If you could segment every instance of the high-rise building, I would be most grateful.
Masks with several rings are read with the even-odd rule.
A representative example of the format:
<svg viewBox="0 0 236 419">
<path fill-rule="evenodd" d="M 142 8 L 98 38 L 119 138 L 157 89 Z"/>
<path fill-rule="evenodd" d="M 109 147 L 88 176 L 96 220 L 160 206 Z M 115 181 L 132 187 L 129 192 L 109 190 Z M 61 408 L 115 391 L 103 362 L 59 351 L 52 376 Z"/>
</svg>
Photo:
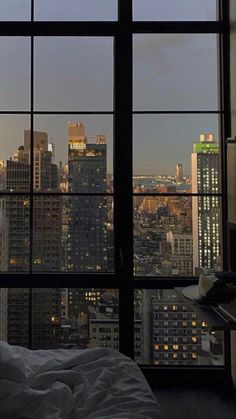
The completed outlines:
<svg viewBox="0 0 236 419">
<path fill-rule="evenodd" d="M 107 198 L 102 196 L 71 196 L 68 200 L 68 270 L 73 271 L 107 271 L 108 267 L 107 224 Z M 68 186 L 69 192 L 78 193 L 104 193 L 107 191 L 106 180 L 106 174 L 107 170 L 106 165 L 107 156 L 106 135 L 96 135 L 96 142 L 89 143 L 85 132 L 85 128 L 82 123 L 68 122 Z M 78 299 L 81 295 L 78 296 L 78 290 L 69 290 L 70 299 L 69 310 L 69 317 L 78 317 Z"/>
<path fill-rule="evenodd" d="M 183 165 L 179 163 L 176 166 L 176 183 L 182 183 L 183 181 Z"/>
<path fill-rule="evenodd" d="M 0 190 L 6 189 L 5 188 L 5 164 L 3 160 L 0 160 Z"/>
<path fill-rule="evenodd" d="M 212 336 L 208 332 L 207 324 L 195 313 L 190 305 L 182 301 L 174 290 L 159 290 L 151 293 L 150 313 L 151 321 L 151 334 L 152 338 L 150 347 L 151 351 L 150 355 L 152 363 L 156 365 L 206 365 L 217 364 L 222 365 L 223 361 L 223 346 L 218 337 L 215 340 L 215 347 L 211 344 L 212 340 Z"/>
<path fill-rule="evenodd" d="M 58 189 L 58 167 L 54 163 L 55 146 L 52 143 L 48 144 L 48 136 L 47 132 L 35 131 L 33 136 L 34 148 L 33 152 L 34 154 L 34 190 L 42 191 Z M 28 156 L 27 157 L 29 163 L 30 151 L 30 131 L 25 129 L 24 134 L 24 156 Z"/>
<path fill-rule="evenodd" d="M 193 244 L 193 273 L 195 273 L 197 268 L 214 269 L 218 269 L 220 262 L 220 204 L 218 196 L 203 196 L 193 197 L 192 208 Z M 213 134 L 206 135 L 201 133 L 199 142 L 194 143 L 192 157 L 192 192 L 202 194 L 219 193 L 219 146 L 215 141 Z"/>
<path fill-rule="evenodd" d="M 72 197 L 69 202 L 69 212 L 70 216 L 69 223 L 69 263 L 71 270 L 78 271 L 102 271 L 106 270 L 107 262 L 106 235 L 107 234 L 106 227 L 107 215 L 106 198 L 102 197 L 93 196 L 89 197 Z M 96 143 L 88 143 L 83 124 L 68 123 L 68 158 L 69 192 L 78 193 L 102 193 L 106 192 L 106 137 L 97 135 Z"/>
<path fill-rule="evenodd" d="M 34 288 L 32 292 L 28 289 L 20 289 L 10 288 L 8 295 L 8 341 L 12 344 L 27 346 L 31 343 L 32 349 L 55 346 L 60 328 L 60 314 L 61 298 L 59 289 L 51 289 L 45 290 Z M 33 271 L 61 271 L 62 223 L 62 201 L 60 196 L 52 196 L 48 195 L 34 197 L 33 202 L 34 215 L 33 220 L 33 244 L 32 267 Z M 30 255 L 29 247 L 30 241 L 30 199 L 28 195 L 18 196 L 13 195 L 6 198 L 6 216 L 9 222 L 8 271 L 29 271 Z M 34 136 L 34 164 L 33 171 L 34 189 L 38 191 L 58 191 L 58 183 L 52 161 L 52 154 L 48 149 L 48 133 L 36 132 Z M 7 190 L 28 193 L 30 189 L 30 132 L 25 130 L 24 137 L 24 146 L 20 146 L 14 160 L 8 160 L 6 168 L 6 180 Z M 28 330 L 32 324 L 32 331 Z"/>
</svg>

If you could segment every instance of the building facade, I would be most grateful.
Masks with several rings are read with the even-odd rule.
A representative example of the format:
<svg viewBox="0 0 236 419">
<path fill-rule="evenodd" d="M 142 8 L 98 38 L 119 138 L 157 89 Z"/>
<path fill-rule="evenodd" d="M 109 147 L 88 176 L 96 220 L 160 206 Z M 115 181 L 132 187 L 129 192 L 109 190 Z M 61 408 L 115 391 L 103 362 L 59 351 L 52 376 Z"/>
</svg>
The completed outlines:
<svg viewBox="0 0 236 419">
<path fill-rule="evenodd" d="M 68 270 L 73 271 L 91 272 L 95 271 L 106 272 L 108 269 L 108 253 L 107 224 L 108 220 L 107 201 L 105 196 L 71 196 L 68 200 L 68 244 L 67 248 L 68 260 Z M 85 132 L 85 128 L 82 123 L 70 122 L 68 125 L 68 191 L 74 193 L 86 193 L 90 194 L 99 193 L 105 193 L 107 190 L 107 181 L 106 177 L 107 167 L 107 156 L 106 135 L 96 135 L 96 142 L 89 143 Z M 69 317 L 78 317 L 79 314 L 77 297 L 78 293 L 76 290 L 69 290 L 70 301 L 69 308 Z"/>
<path fill-rule="evenodd" d="M 33 198 L 33 204 L 28 195 L 30 188 L 30 131 L 24 131 L 24 145 L 19 147 L 14 159 L 7 160 L 6 171 L 6 182 L 7 190 L 17 192 L 26 192 L 25 196 L 11 196 L 6 198 L 6 216 L 9 224 L 8 239 L 8 271 L 15 272 L 29 272 L 30 266 L 30 203 L 34 206 L 33 229 L 33 238 L 32 271 L 61 271 L 62 221 L 62 201 L 60 196 L 40 196 Z M 35 287 L 33 290 L 21 288 L 10 288 L 8 294 L 8 343 L 17 345 L 30 346 L 34 349 L 52 347 L 56 345 L 60 329 L 60 316 L 61 298 L 59 289 L 51 289 L 43 290 Z M 34 132 L 34 164 L 33 171 L 34 189 L 40 192 L 58 191 L 58 183 L 55 169 L 52 160 L 52 154 L 48 149 L 48 134 L 43 132 Z"/>
<path fill-rule="evenodd" d="M 179 162 L 176 166 L 176 183 L 182 183 L 183 181 L 183 165 L 180 163 Z"/>
<path fill-rule="evenodd" d="M 207 194 L 220 193 L 219 184 L 219 146 L 216 142 L 213 134 L 206 135 L 201 133 L 199 141 L 194 144 L 192 156 L 192 192 L 206 195 L 192 198 L 192 220 L 193 242 L 193 274 L 199 268 L 218 270 L 221 262 L 220 259 L 221 252 L 220 243 L 220 199 L 216 196 L 207 196 Z"/>
</svg>

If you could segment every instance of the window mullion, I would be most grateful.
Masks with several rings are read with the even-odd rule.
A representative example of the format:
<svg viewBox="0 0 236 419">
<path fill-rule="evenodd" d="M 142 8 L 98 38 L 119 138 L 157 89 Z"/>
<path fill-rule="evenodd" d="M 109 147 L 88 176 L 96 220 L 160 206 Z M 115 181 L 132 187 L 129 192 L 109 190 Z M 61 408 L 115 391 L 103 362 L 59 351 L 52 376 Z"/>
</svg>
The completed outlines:
<svg viewBox="0 0 236 419">
<path fill-rule="evenodd" d="M 119 12 L 120 22 L 123 27 L 122 32 L 116 35 L 115 40 L 115 112 L 115 116 L 114 171 L 114 215 L 115 237 L 115 268 L 116 272 L 121 279 L 120 286 L 120 351 L 131 357 L 134 355 L 134 314 L 133 291 L 133 227 L 132 182 L 132 36 L 129 32 L 128 25 L 125 31 L 123 26 L 131 17 L 128 13 L 128 8 L 126 15 L 124 9 L 128 2 L 122 0 L 119 4 Z"/>
</svg>

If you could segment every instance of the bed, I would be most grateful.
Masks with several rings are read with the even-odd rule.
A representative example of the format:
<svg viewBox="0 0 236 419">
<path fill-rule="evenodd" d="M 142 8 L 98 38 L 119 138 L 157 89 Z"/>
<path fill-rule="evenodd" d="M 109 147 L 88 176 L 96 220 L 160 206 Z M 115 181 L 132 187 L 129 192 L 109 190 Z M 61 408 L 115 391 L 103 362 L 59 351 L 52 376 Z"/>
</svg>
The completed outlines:
<svg viewBox="0 0 236 419">
<path fill-rule="evenodd" d="M 140 370 L 132 360 L 118 352 L 105 348 L 98 348 L 82 350 L 69 349 L 43 350 L 32 351 L 21 347 L 11 346 L 0 340 L 0 419 L 7 419 L 115 419 L 157 419 L 161 417 L 159 404 L 150 389 Z"/>
</svg>

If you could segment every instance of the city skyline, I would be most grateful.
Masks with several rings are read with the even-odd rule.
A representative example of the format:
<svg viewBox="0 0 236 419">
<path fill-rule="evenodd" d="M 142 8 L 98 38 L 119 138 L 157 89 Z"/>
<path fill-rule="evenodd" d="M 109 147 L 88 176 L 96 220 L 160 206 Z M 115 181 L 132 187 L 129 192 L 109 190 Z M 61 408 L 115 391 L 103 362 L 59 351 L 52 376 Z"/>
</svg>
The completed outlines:
<svg viewBox="0 0 236 419">
<path fill-rule="evenodd" d="M 134 141 L 133 160 L 134 169 L 133 176 L 166 176 L 174 176 L 177 163 L 183 164 L 184 176 L 191 177 L 191 160 L 189 157 L 192 151 L 192 144 L 197 141 L 201 133 L 213 134 L 218 143 L 218 130 L 202 129 L 198 132 L 198 115 L 194 116 L 188 114 L 189 124 L 185 123 L 186 138 L 184 139 L 185 147 L 183 153 L 182 148 L 176 147 L 173 154 L 167 150 L 172 150 L 178 142 L 175 138 L 170 138 L 168 125 L 166 124 L 168 116 L 158 115 L 158 117 L 152 115 L 148 116 L 145 115 L 134 119 L 134 129 L 138 138 L 137 142 Z M 79 120 L 77 115 L 72 115 L 69 121 L 67 116 L 58 115 L 53 117 L 48 118 L 44 116 L 38 117 L 35 122 L 35 131 L 43 132 L 47 132 L 49 143 L 53 143 L 55 147 L 55 162 L 58 166 L 60 161 L 64 164 L 68 164 L 67 149 L 67 128 L 70 121 L 75 121 L 80 122 L 85 124 L 88 143 L 92 143 L 97 134 L 101 134 L 106 135 L 107 143 L 107 174 L 113 175 L 113 158 L 112 117 L 108 116 L 105 121 L 101 120 L 99 116 L 83 116 Z M 23 129 L 20 134 L 17 130 L 19 139 L 18 143 L 12 143 L 12 134 L 14 130 L 10 124 L 11 116 L 4 116 L 0 123 L 0 130 L 4 128 L 8 134 L 0 155 L 0 159 L 5 161 L 12 157 L 17 150 L 24 142 L 24 131 L 29 129 L 25 127 L 24 121 L 19 121 L 19 128 Z M 159 135 L 155 136 L 156 129 L 153 122 L 147 124 L 148 128 L 146 129 L 142 122 L 143 118 L 150 122 L 150 120 L 158 118 L 159 122 L 159 129 L 163 136 Z M 181 115 L 175 116 L 170 117 L 175 120 L 174 125 L 177 132 L 179 131 L 185 118 Z M 156 142 L 161 146 L 158 154 L 153 153 L 153 148 Z M 206 117 L 203 127 L 208 128 L 208 117 Z M 189 133 L 193 129 L 197 136 L 192 137 Z M 149 135 L 143 142 L 141 140 L 148 131 Z M 213 115 L 212 120 L 217 119 Z M 166 143 L 167 148 L 162 146 Z M 142 165 L 143 168 L 137 169 Z M 63 135 L 59 134 L 63 131 Z M 57 139 L 59 135 L 60 140 Z"/>
<path fill-rule="evenodd" d="M 120 273 L 119 264 L 125 272 L 129 258 L 133 257 L 134 277 L 171 277 L 186 278 L 197 275 L 193 242 L 197 243 L 199 256 L 198 268 L 215 269 L 221 223 L 218 197 L 213 199 L 216 208 L 211 212 L 209 197 L 192 197 L 191 193 L 201 193 L 201 187 L 207 184 L 204 193 L 218 193 L 218 155 L 221 142 L 219 125 L 221 116 L 218 42 L 221 33 L 201 33 L 201 23 L 198 34 L 185 33 L 133 34 L 133 138 L 125 138 L 133 143 L 133 233 L 127 239 L 133 242 L 133 252 L 122 260 L 122 249 L 115 249 L 118 240 L 114 240 L 113 229 L 120 229 L 125 218 L 114 217 L 122 207 L 113 196 L 114 96 L 126 83 L 115 86 L 117 65 L 122 48 L 115 49 L 121 28 L 113 22 L 115 38 L 105 29 L 107 36 L 56 36 L 52 25 L 52 36 L 46 36 L 42 24 L 39 36 L 1 37 L 0 42 L 0 136 L 0 182 L 2 193 L 0 201 L 0 270 L 9 274 L 22 272 L 25 277 L 60 272 L 68 278 L 71 273 L 91 273 L 86 277 L 99 278 L 99 273 Z M 53 347 L 82 349 L 93 347 L 119 349 L 121 327 L 121 351 L 124 345 L 125 307 L 119 297 L 119 289 L 54 288 L 18 288 L 0 289 L 0 337 L 8 342 L 36 349 Z M 140 363 L 159 365 L 223 365 L 223 338 L 220 332 L 211 333 L 206 324 L 178 294 L 174 289 L 134 289 L 133 297 L 127 300 L 134 305 L 134 359 Z M 0 20 L 28 20 L 43 21 L 118 20 L 118 0 L 2 0 L 0 6 Z M 217 0 L 133 0 L 133 20 L 188 21 L 217 21 Z M 209 150 L 197 156 L 201 163 L 204 176 L 200 180 L 198 166 L 191 163 L 192 149 L 199 150 L 199 139 L 204 135 L 209 139 L 214 136 L 217 143 L 215 156 Z M 210 226 L 205 247 L 200 244 L 202 232 L 195 227 L 202 223 Z M 34 131 L 33 162 L 30 170 L 30 127 Z M 124 138 L 116 138 L 116 150 L 121 140 L 124 154 L 126 150 Z M 214 257 L 203 258 L 200 252 L 209 254 L 209 246 Z M 116 106 L 118 121 L 120 108 Z M 77 287 L 75 281 L 67 285 Z M 121 250 L 121 261 L 116 253 Z M 212 170 L 205 176 L 208 166 Z M 196 189 L 196 172 L 199 179 Z"/>
<path fill-rule="evenodd" d="M 62 178 L 68 184 L 66 189 L 79 195 L 65 197 L 50 195 L 34 198 L 33 234 L 33 272 L 114 272 L 113 214 L 112 201 L 104 197 L 94 197 L 79 196 L 80 192 L 106 192 L 106 135 L 98 132 L 92 143 L 88 142 L 86 126 L 79 122 L 71 121 L 67 124 L 68 166 L 65 171 L 61 165 L 57 170 L 54 162 L 53 147 L 49 147 L 49 134 L 44 131 L 34 131 L 34 191 L 60 191 Z M 95 346 L 119 349 L 119 311 L 117 290 L 57 289 L 33 289 L 31 294 L 29 290 L 10 288 L 8 294 L 1 292 L 0 297 L 3 301 L 2 324 L 0 332 L 9 343 L 28 347 L 30 340 L 28 309 L 32 300 L 32 348 L 72 347 L 82 349 Z M 173 290 L 163 291 L 151 291 L 135 292 L 134 345 L 136 362 L 159 365 L 199 365 L 214 362 L 222 364 L 221 334 L 214 341 L 216 347 L 210 347 L 211 337 L 207 333 L 207 325 L 185 304 L 181 303 Z M 134 276 L 170 276 L 187 277 L 193 275 L 193 225 L 192 198 L 187 196 L 154 196 L 135 196 L 134 204 Z M 9 227 L 9 245 L 0 251 L 8 258 L 8 271 L 26 271 L 29 266 L 29 223 L 29 199 L 9 196 L 1 199 L 2 207 L 0 234 L 6 236 Z M 29 186 L 29 155 L 30 133 L 27 129 L 24 133 L 24 144 L 19 147 L 14 159 L 7 161 L 6 172 L 7 190 L 18 189 L 27 193 Z M 198 152 L 204 168 L 199 184 L 204 187 L 206 165 L 215 170 L 212 182 L 218 194 L 218 178 L 217 165 L 219 150 L 212 133 L 201 134 L 192 146 Z M 178 184 L 181 188 L 186 184 L 182 166 L 179 162 L 175 168 L 175 183 L 157 185 L 157 191 L 176 194 Z M 195 219 L 203 221 L 206 215 L 203 207 Z M 192 161 L 193 173 L 198 172 Z M 209 173 L 205 183 L 210 183 Z M 9 219 L 9 226 L 2 220 Z M 2 264 L 7 263 L 4 257 Z"/>
</svg>

